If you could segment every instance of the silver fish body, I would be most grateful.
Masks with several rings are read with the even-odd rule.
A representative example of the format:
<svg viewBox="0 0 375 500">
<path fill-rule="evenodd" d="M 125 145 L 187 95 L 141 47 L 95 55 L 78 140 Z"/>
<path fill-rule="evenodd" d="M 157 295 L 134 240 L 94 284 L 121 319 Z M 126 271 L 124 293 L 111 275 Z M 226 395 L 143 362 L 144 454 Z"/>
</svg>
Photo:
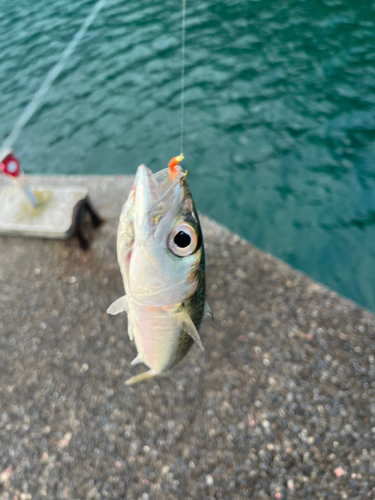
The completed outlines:
<svg viewBox="0 0 375 500">
<path fill-rule="evenodd" d="M 142 164 L 138 169 L 133 187 L 122 211 L 119 224 L 117 240 L 117 250 L 118 260 L 123 279 L 126 295 L 113 303 L 108 310 L 108 314 L 117 314 L 125 310 L 128 316 L 128 331 L 130 339 L 135 341 L 138 354 L 131 364 L 142 362 L 148 366 L 150 370 L 128 380 L 127 384 L 138 382 L 162 373 L 172 368 L 187 354 L 194 341 L 203 349 L 198 330 L 205 312 L 210 312 L 206 301 L 205 278 L 205 259 L 203 238 L 198 215 L 181 167 L 177 166 L 177 179 L 170 181 L 168 168 L 155 174 Z"/>
</svg>

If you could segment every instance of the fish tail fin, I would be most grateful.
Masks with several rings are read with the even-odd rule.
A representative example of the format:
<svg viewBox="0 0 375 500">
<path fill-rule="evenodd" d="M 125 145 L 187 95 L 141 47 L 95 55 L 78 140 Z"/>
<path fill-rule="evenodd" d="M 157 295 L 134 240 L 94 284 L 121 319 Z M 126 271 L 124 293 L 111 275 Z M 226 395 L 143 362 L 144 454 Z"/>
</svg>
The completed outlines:
<svg viewBox="0 0 375 500">
<path fill-rule="evenodd" d="M 133 384 L 152 378 L 156 375 L 156 372 L 152 369 L 148 371 L 132 377 L 125 382 L 126 385 L 130 385 Z"/>
</svg>

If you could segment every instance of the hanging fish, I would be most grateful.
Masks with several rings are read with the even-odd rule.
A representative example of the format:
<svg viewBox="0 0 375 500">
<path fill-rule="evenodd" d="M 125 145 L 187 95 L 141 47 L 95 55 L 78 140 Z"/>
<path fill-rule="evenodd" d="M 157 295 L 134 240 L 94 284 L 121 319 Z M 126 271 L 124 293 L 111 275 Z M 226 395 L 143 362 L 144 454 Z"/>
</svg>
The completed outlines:
<svg viewBox="0 0 375 500">
<path fill-rule="evenodd" d="M 126 311 L 128 316 L 128 332 L 130 339 L 135 341 L 138 354 L 131 364 L 135 365 L 142 362 L 151 369 L 129 379 L 126 384 L 136 383 L 167 371 L 176 365 L 187 353 L 195 341 L 203 352 L 203 347 L 198 331 L 200 324 L 205 313 L 211 314 L 206 298 L 205 281 L 205 257 L 202 233 L 197 212 L 186 179 L 187 172 L 183 172 L 181 166 L 177 164 L 183 157 L 177 157 L 171 160 L 169 167 L 154 174 L 144 165 L 138 167 L 134 184 L 120 216 L 117 240 L 117 256 L 123 279 L 126 295 L 115 301 L 108 309 L 107 314 L 116 314 Z"/>
</svg>

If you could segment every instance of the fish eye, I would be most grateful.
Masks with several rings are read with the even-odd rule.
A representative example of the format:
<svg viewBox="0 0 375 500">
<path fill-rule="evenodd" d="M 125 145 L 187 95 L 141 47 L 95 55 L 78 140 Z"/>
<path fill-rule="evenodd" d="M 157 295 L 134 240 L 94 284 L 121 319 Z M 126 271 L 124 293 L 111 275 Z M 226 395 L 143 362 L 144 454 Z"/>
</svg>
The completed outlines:
<svg viewBox="0 0 375 500">
<path fill-rule="evenodd" d="M 197 246 L 198 240 L 197 234 L 194 228 L 190 224 L 186 223 L 181 223 L 174 227 L 169 235 L 168 242 L 168 247 L 176 256 L 183 257 L 190 255 L 195 251 Z"/>
</svg>

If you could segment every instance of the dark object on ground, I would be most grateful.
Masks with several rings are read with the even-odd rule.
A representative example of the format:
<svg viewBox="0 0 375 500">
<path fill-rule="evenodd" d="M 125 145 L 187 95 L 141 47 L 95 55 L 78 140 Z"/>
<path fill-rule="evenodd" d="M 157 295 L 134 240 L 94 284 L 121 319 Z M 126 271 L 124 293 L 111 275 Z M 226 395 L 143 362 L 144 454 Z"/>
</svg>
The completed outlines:
<svg viewBox="0 0 375 500">
<path fill-rule="evenodd" d="M 72 221 L 73 233 L 78 239 L 80 246 L 83 250 L 88 250 L 92 241 L 92 233 L 91 228 L 97 229 L 100 225 L 104 223 L 104 220 L 100 218 L 93 208 L 88 199 L 86 199 L 78 202 L 75 207 L 72 217 Z"/>
</svg>

